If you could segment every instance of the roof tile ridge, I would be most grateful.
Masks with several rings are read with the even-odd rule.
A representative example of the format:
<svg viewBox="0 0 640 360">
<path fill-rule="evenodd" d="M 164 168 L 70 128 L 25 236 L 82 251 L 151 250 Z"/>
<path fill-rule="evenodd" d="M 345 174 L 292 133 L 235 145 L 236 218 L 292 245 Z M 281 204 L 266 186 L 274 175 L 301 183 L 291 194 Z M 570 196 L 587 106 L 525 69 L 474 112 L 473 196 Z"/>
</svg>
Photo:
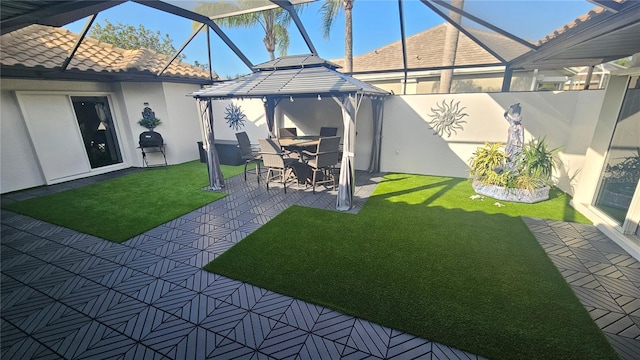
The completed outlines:
<svg viewBox="0 0 640 360">
<path fill-rule="evenodd" d="M 58 37 L 61 36 L 60 31 L 58 28 L 37 24 L 33 24 L 6 34 L 2 34 L 0 37 L 3 41 L 3 45 L 8 45 L 15 41 L 19 41 L 22 43 L 32 40 L 40 40 L 49 35 L 53 29 L 59 32 Z M 41 32 L 45 32 L 44 34 Z"/>
<path fill-rule="evenodd" d="M 538 47 L 539 46 L 550 41 L 567 32 L 577 28 L 596 17 L 600 16 L 607 13 L 606 9 L 598 6 L 597 6 L 590 10 L 586 13 L 579 16 L 569 23 L 565 24 L 561 27 L 554 30 L 552 33 L 548 34 L 537 42 Z"/>
<path fill-rule="evenodd" d="M 127 69 L 133 69 L 141 71 L 147 70 L 151 70 L 148 65 L 149 56 L 148 52 L 149 50 L 145 48 L 141 48 L 137 49 L 125 49 L 123 54 L 124 68 Z"/>
</svg>

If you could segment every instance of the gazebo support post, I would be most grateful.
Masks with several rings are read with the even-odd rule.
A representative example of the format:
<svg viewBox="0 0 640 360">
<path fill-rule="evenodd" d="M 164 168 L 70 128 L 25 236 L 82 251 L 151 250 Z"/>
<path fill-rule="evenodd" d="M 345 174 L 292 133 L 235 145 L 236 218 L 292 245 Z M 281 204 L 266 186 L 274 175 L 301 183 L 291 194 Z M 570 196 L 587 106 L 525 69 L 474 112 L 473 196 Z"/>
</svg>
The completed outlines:
<svg viewBox="0 0 640 360">
<path fill-rule="evenodd" d="M 274 127 L 275 111 L 278 101 L 274 97 L 270 96 L 265 96 L 263 99 L 263 103 L 265 110 L 265 115 L 267 123 L 268 129 L 268 138 L 275 138 Z"/>
</svg>

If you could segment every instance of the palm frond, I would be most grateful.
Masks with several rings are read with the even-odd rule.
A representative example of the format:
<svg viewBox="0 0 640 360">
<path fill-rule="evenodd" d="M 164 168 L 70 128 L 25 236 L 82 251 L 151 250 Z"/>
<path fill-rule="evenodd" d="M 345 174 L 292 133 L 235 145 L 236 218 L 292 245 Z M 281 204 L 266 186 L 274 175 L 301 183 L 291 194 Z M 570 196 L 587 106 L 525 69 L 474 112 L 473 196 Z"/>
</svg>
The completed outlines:
<svg viewBox="0 0 640 360">
<path fill-rule="evenodd" d="M 343 9 L 342 4 L 342 0 L 325 0 L 323 4 L 319 10 L 322 16 L 322 25 L 321 23 L 322 30 L 322 34 L 323 38 L 328 40 L 330 37 L 330 32 L 332 28 L 334 20 L 337 16 Z"/>
<path fill-rule="evenodd" d="M 276 39 L 277 49 L 279 56 L 286 56 L 290 42 L 289 36 L 286 27 L 279 23 L 274 24 L 274 30 Z"/>
</svg>

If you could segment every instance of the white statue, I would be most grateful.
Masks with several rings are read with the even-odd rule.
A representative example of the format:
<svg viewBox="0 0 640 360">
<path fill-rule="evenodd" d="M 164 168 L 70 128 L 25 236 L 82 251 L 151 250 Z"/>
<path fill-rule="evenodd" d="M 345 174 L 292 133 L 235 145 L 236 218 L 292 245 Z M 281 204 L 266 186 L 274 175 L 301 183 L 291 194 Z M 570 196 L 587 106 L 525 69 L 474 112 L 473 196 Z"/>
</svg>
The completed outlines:
<svg viewBox="0 0 640 360">
<path fill-rule="evenodd" d="M 505 165 L 506 169 L 513 170 L 516 168 L 516 159 L 523 146 L 524 140 L 524 131 L 521 122 L 522 120 L 520 103 L 517 103 L 510 106 L 504 114 L 505 119 L 509 122 L 508 136 L 505 151 L 507 156 L 507 160 Z"/>
</svg>

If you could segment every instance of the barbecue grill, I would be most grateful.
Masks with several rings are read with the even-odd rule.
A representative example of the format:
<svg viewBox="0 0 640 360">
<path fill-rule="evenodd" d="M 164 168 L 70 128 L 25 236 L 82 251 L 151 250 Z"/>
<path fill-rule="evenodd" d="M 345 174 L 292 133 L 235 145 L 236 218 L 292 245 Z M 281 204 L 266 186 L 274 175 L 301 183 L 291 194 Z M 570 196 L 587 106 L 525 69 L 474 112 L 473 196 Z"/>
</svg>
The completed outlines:
<svg viewBox="0 0 640 360">
<path fill-rule="evenodd" d="M 165 154 L 164 147 L 165 145 L 162 137 L 160 133 L 153 131 L 146 131 L 141 133 L 139 137 L 139 148 L 141 149 L 143 161 L 143 167 L 148 167 L 152 166 L 148 162 L 147 153 L 156 152 L 160 152 L 162 155 L 164 160 L 164 164 L 158 164 L 153 166 L 167 166 L 166 156 Z"/>
</svg>

